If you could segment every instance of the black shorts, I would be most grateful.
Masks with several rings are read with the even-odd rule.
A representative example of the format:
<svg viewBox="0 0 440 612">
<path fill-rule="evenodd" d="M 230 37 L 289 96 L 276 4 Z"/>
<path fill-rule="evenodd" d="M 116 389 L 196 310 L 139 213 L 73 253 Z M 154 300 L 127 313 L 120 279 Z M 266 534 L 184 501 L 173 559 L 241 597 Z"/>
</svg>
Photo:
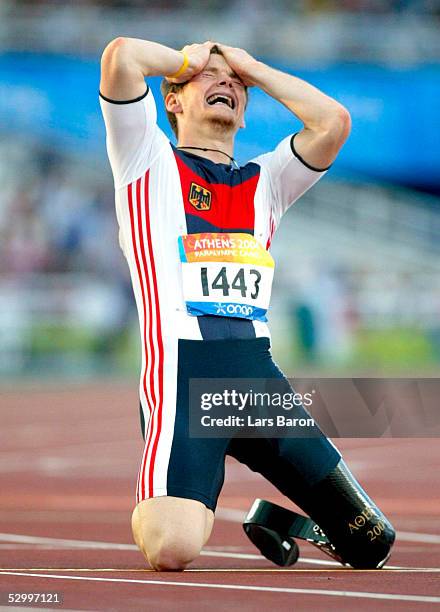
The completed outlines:
<svg viewBox="0 0 440 612">
<path fill-rule="evenodd" d="M 138 481 L 137 501 L 165 495 L 198 500 L 214 511 L 224 480 L 225 456 L 230 455 L 265 477 L 283 493 L 292 498 L 296 484 L 300 482 L 312 485 L 326 477 L 329 472 L 335 468 L 341 457 L 334 445 L 315 426 L 315 435 L 311 437 L 238 437 L 231 433 L 231 438 L 223 437 L 198 438 L 190 435 L 189 420 L 189 400 L 190 380 L 206 378 L 215 379 L 277 379 L 292 392 L 292 388 L 273 360 L 270 351 L 270 342 L 268 338 L 230 340 L 179 340 L 175 413 L 172 420 L 164 417 L 151 427 L 161 427 L 160 436 L 161 451 L 153 456 L 154 446 L 146 449 L 141 465 Z M 141 410 L 142 433 L 145 439 L 146 427 L 145 419 Z M 310 416 L 301 405 L 300 410 L 304 416 Z M 150 467 L 146 470 L 147 458 Z"/>
</svg>

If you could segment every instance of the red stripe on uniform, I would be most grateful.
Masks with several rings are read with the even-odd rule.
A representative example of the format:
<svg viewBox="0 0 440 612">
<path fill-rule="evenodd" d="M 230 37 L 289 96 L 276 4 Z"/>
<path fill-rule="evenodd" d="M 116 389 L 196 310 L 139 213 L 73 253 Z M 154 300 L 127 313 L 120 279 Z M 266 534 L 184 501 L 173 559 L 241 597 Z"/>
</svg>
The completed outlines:
<svg viewBox="0 0 440 612">
<path fill-rule="evenodd" d="M 149 380 L 147 382 L 147 367 L 145 367 L 143 378 L 145 389 L 148 383 L 151 392 L 153 408 L 150 412 L 150 417 L 146 435 L 146 443 L 145 450 L 142 462 L 140 479 L 141 491 L 140 490 L 141 499 L 145 499 L 145 474 L 151 438 L 151 434 L 154 427 L 157 398 L 155 386 L 154 375 L 156 364 L 156 356 L 153 339 L 154 329 L 153 316 L 153 303 L 156 297 L 153 295 L 151 279 L 148 271 L 143 233 L 142 214 L 142 209 L 147 209 L 148 203 L 142 200 L 141 183 L 141 179 L 138 179 L 136 183 L 137 221 L 140 251 L 144 274 L 148 291 L 148 311 L 149 317 L 148 340 L 146 343 L 146 360 L 150 359 L 151 361 Z M 146 184 L 148 184 L 148 172 L 145 179 Z M 146 497 L 150 497 L 150 493 Z"/>
<path fill-rule="evenodd" d="M 152 397 L 154 406 L 150 414 L 149 425 L 146 436 L 144 453 L 140 470 L 139 479 L 140 490 L 138 493 L 141 500 L 153 496 L 153 481 L 154 465 L 158 441 L 160 433 L 162 420 L 163 388 L 163 347 L 156 275 L 151 238 L 148 189 L 149 183 L 149 174 L 147 171 L 145 178 L 144 198 L 142 200 L 141 187 L 141 179 L 138 179 L 136 186 L 137 204 L 137 219 L 141 257 L 149 296 L 148 305 L 150 321 L 147 346 L 149 350 L 147 356 L 151 357 L 152 361 L 148 383 L 152 392 Z M 144 238 L 142 220 L 142 208 L 145 214 L 146 237 Z M 155 374 L 156 366 L 158 371 L 159 389 L 155 385 Z M 146 494 L 146 478 L 147 464 L 149 464 L 148 471 L 148 490 Z M 148 250 L 148 258 L 151 268 L 151 273 L 148 272 L 146 250 Z M 158 348 L 157 355 L 154 346 L 154 339 L 156 339 Z M 153 311 L 156 316 L 156 326 L 153 322 Z M 153 433 L 157 419 L 157 432 Z M 152 445 L 150 461 L 147 460 Z M 144 380 L 147 385 L 145 368 L 144 375 Z"/>
<path fill-rule="evenodd" d="M 150 461 L 148 485 L 149 491 L 149 496 L 153 495 L 153 482 L 154 466 L 159 439 L 161 431 L 162 421 L 163 395 L 163 363 L 164 355 L 160 315 L 159 298 L 157 284 L 157 278 L 155 266 L 151 235 L 150 213 L 149 206 L 149 173 L 147 172 L 145 176 L 145 185 L 144 192 L 147 239 L 149 258 L 151 265 L 153 287 L 154 301 L 156 315 L 158 354 L 159 403 L 157 407 L 157 430 L 155 434 Z M 153 416 L 156 417 L 156 410 Z"/>
<path fill-rule="evenodd" d="M 138 251 L 136 244 L 135 223 L 135 216 L 133 206 L 133 196 L 132 183 L 127 187 L 129 210 L 133 249 L 138 275 L 142 298 L 143 318 L 144 322 L 143 331 L 143 347 L 145 359 L 145 365 L 143 379 L 143 387 L 146 400 L 147 401 L 150 415 L 152 414 L 154 405 L 150 400 L 147 392 L 146 377 L 148 352 L 146 316 L 147 316 L 145 291 Z M 139 488 L 140 481 L 146 458 L 146 452 L 142 459 L 142 464 L 138 475 L 137 492 L 137 501 L 140 501 Z M 136 194 L 138 196 L 140 191 L 138 180 Z M 139 197 L 137 197 L 137 213 L 139 210 Z M 148 302 L 150 302 L 149 298 L 150 294 L 149 288 L 147 285 L 148 298 Z M 150 316 L 150 323 L 149 328 L 151 328 L 151 313 Z M 139 219 L 139 213 L 136 218 Z M 139 231 L 141 232 L 141 227 Z"/>
<path fill-rule="evenodd" d="M 149 276 L 146 262 L 141 211 L 142 204 L 144 204 L 141 199 L 141 179 L 138 179 L 136 185 L 137 217 L 140 247 L 144 273 L 146 281 L 148 297 L 147 303 L 148 303 L 149 318 L 148 341 L 146 341 L 145 345 L 148 350 L 146 354 L 146 361 L 150 355 L 151 357 L 150 379 L 149 383 L 151 391 L 152 401 L 154 407 L 156 404 L 156 394 L 154 384 L 154 376 L 155 356 L 153 340 L 152 296 L 151 284 L 151 280 Z M 147 382 L 146 378 L 147 374 L 147 366 L 144 370 L 143 380 L 144 388 L 146 389 Z"/>
<path fill-rule="evenodd" d="M 128 187 L 128 200 L 130 219 L 131 231 L 132 235 L 133 249 L 139 280 L 141 290 L 143 311 L 143 318 L 144 322 L 143 331 L 143 342 L 145 354 L 146 356 L 147 352 L 146 322 L 146 303 L 145 292 L 138 254 L 137 252 L 134 222 L 133 200 L 132 187 L 131 183 Z M 145 378 L 144 376 L 143 386 L 146 398 L 148 403 L 148 398 L 146 390 Z M 149 405 L 150 414 L 153 406 Z"/>
</svg>

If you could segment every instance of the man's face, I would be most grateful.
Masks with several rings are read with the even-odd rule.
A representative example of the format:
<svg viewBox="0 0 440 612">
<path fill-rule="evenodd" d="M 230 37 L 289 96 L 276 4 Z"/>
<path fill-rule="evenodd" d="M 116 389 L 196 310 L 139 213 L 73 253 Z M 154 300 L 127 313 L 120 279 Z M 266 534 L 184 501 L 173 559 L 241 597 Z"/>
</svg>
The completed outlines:
<svg viewBox="0 0 440 612">
<path fill-rule="evenodd" d="M 243 84 L 239 77 L 235 74 L 222 56 L 217 54 L 211 54 L 210 58 L 203 71 L 192 78 L 181 91 L 176 94 L 178 107 L 174 110 L 178 118 L 178 123 L 190 127 L 195 124 L 208 123 L 222 131 L 231 131 L 235 133 L 239 128 L 244 126 L 244 113 L 247 95 Z"/>
</svg>

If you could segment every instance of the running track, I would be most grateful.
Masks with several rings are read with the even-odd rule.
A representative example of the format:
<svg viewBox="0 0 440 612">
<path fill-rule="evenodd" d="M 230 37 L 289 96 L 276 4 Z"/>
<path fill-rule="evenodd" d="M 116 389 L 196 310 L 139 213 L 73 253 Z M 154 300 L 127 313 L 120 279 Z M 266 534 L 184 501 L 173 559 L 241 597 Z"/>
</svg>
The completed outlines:
<svg viewBox="0 0 440 612">
<path fill-rule="evenodd" d="M 265 481 L 234 461 L 228 462 L 226 483 L 219 504 L 214 532 L 203 554 L 183 573 L 151 573 L 132 542 L 129 524 L 142 445 L 138 424 L 136 383 L 52 386 L 0 390 L 0 597 L 1 610 L 8 592 L 60 592 L 63 596 L 62 610 L 213 610 L 217 611 L 292 610 L 433 610 L 440 604 L 440 448 L 437 439 L 335 440 L 351 468 L 392 521 L 400 534 L 387 570 L 376 572 L 345 570 L 307 544 L 301 544 L 301 560 L 289 571 L 282 571 L 260 557 L 241 531 L 241 517 L 257 495 L 285 505 L 289 503 Z"/>
</svg>

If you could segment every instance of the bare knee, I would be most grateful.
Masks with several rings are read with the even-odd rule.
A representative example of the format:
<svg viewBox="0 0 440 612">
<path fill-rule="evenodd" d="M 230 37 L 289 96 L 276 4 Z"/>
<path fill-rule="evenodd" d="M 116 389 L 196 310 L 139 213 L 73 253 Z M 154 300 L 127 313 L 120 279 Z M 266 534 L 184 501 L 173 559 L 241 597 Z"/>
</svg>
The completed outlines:
<svg viewBox="0 0 440 612">
<path fill-rule="evenodd" d="M 200 551 L 200 547 L 184 539 L 178 540 L 169 538 L 166 536 L 161 538 L 143 551 L 153 569 L 157 571 L 181 571 L 185 569 L 187 565 L 199 555 Z"/>
<path fill-rule="evenodd" d="M 214 516 L 202 503 L 192 500 L 168 497 L 164 496 L 145 500 L 139 503 L 133 512 L 132 521 L 133 536 L 137 545 L 153 569 L 160 571 L 181 571 L 198 556 L 211 530 Z"/>
</svg>

